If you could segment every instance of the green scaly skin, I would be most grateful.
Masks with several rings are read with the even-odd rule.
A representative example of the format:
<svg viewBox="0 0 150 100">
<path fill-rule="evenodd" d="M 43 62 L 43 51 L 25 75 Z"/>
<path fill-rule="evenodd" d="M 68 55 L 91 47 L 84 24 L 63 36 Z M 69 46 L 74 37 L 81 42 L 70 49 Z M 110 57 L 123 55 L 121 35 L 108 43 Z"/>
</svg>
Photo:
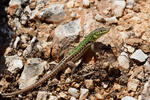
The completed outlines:
<svg viewBox="0 0 150 100">
<path fill-rule="evenodd" d="M 109 28 L 105 28 L 104 27 L 96 29 L 86 36 L 84 40 L 75 48 L 70 52 L 69 53 L 69 54 L 62 59 L 51 72 L 43 76 L 44 77 L 37 82 L 33 84 L 32 85 L 25 88 L 24 89 L 9 93 L 2 93 L 1 95 L 4 97 L 10 97 L 26 92 L 31 90 L 37 87 L 43 83 L 50 78 L 54 77 L 55 75 L 66 68 L 67 68 L 67 62 L 71 61 L 74 62 L 75 62 L 81 58 L 82 55 L 83 57 L 83 55 L 91 46 L 96 40 L 104 34 L 108 32 L 109 32 L 110 29 Z"/>
</svg>

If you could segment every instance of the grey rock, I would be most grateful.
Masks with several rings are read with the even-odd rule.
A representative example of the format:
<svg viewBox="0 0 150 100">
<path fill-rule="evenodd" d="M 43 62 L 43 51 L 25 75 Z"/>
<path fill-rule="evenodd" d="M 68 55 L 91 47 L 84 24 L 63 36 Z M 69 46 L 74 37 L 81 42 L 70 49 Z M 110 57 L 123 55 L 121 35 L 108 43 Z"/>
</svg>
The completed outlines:
<svg viewBox="0 0 150 100">
<path fill-rule="evenodd" d="M 64 92 L 60 92 L 59 95 L 60 97 L 65 99 L 66 97 L 67 99 L 67 96 Z"/>
<path fill-rule="evenodd" d="M 21 69 L 23 66 L 22 58 L 16 55 L 12 56 L 6 56 L 6 61 L 5 62 L 7 66 L 9 71 L 13 73 L 16 73 L 17 69 Z"/>
<path fill-rule="evenodd" d="M 38 76 L 42 74 L 44 70 L 45 65 L 46 67 L 47 62 L 43 62 L 41 59 L 37 58 L 31 58 L 33 59 L 28 59 L 26 65 L 24 67 L 23 71 L 19 80 L 19 88 L 22 89 L 33 84 L 37 81 Z"/>
<path fill-rule="evenodd" d="M 47 95 L 49 94 L 45 91 L 39 91 L 37 95 L 36 100 L 47 100 Z"/>
<path fill-rule="evenodd" d="M 145 62 L 148 57 L 141 49 L 139 49 L 135 51 L 130 57 L 132 59 L 136 60 L 140 62 Z"/>
<path fill-rule="evenodd" d="M 126 96 L 121 99 L 122 100 L 137 100 L 137 99 L 130 96 Z"/>
<path fill-rule="evenodd" d="M 44 20 L 48 22 L 58 22 L 62 20 L 66 17 L 66 13 L 64 9 L 64 4 L 54 4 L 50 5 L 46 8 L 40 9 L 42 10 L 38 12 L 37 17 L 42 20 Z"/>
<path fill-rule="evenodd" d="M 19 19 L 20 18 L 14 18 L 13 22 L 16 28 L 19 29 L 22 27 L 20 22 Z"/>
<path fill-rule="evenodd" d="M 63 25 L 59 25 L 55 30 L 55 35 L 58 39 L 59 37 L 59 40 L 63 39 L 63 38 L 71 36 L 75 36 L 79 35 L 79 33 L 81 30 L 80 19 L 74 21 L 72 21 L 68 23 Z"/>
<path fill-rule="evenodd" d="M 26 15 L 24 13 L 21 17 L 21 24 L 25 25 L 28 19 Z"/>
<path fill-rule="evenodd" d="M 79 97 L 79 90 L 78 90 L 75 88 L 69 88 L 68 93 L 73 96 L 77 98 Z"/>
</svg>

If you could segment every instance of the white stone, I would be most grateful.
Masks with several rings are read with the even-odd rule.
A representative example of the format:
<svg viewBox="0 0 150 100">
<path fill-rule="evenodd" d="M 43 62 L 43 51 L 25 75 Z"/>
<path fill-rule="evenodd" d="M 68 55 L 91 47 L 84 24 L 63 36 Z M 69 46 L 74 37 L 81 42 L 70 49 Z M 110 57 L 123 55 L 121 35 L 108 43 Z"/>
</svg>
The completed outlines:
<svg viewBox="0 0 150 100">
<path fill-rule="evenodd" d="M 118 23 L 118 19 L 114 16 L 115 17 L 105 18 L 106 22 L 110 23 L 108 24 L 113 24 Z"/>
<path fill-rule="evenodd" d="M 48 100 L 58 100 L 58 97 L 51 95 L 50 95 Z"/>
<path fill-rule="evenodd" d="M 55 31 L 55 35 L 58 39 L 59 37 L 59 40 L 63 39 L 63 38 L 71 36 L 75 36 L 79 35 L 79 33 L 81 30 L 80 19 L 76 20 L 75 20 L 63 25 L 58 25 L 60 26 L 56 27 Z"/>
<path fill-rule="evenodd" d="M 129 64 L 130 62 L 128 56 L 122 54 L 118 57 L 117 61 L 118 59 L 119 66 L 121 66 L 121 68 L 125 69 L 129 69 Z"/>
<path fill-rule="evenodd" d="M 28 59 L 26 65 L 24 67 L 23 71 L 19 80 L 19 89 L 22 89 L 29 86 L 33 84 L 37 81 L 38 76 L 42 74 L 44 70 L 45 65 L 46 67 L 47 62 L 46 61 L 42 62 L 41 59 L 37 58 L 31 58 L 33 59 Z"/>
<path fill-rule="evenodd" d="M 96 14 L 95 19 L 98 21 L 105 21 L 104 17 L 99 14 Z"/>
<path fill-rule="evenodd" d="M 140 81 L 136 79 L 133 79 L 129 80 L 129 81 L 127 85 L 128 91 L 136 91 Z"/>
<path fill-rule="evenodd" d="M 121 17 L 123 14 L 123 12 L 125 8 L 126 4 L 125 0 L 113 0 L 114 2 L 113 1 L 113 6 L 114 10 L 112 11 L 114 11 L 114 15 L 117 17 Z"/>
<path fill-rule="evenodd" d="M 74 97 L 71 97 L 70 100 L 78 100 Z"/>
<path fill-rule="evenodd" d="M 20 37 L 17 36 L 13 45 L 14 48 L 17 48 L 17 45 L 20 40 Z"/>
<path fill-rule="evenodd" d="M 83 0 L 83 6 L 87 7 L 90 6 L 90 1 L 88 0 Z"/>
<path fill-rule="evenodd" d="M 75 88 L 69 88 L 68 93 L 77 98 L 79 97 L 79 90 L 78 90 Z"/>
<path fill-rule="evenodd" d="M 85 100 L 88 95 L 89 91 L 88 89 L 82 88 L 80 90 L 80 95 L 79 100 Z"/>
<path fill-rule="evenodd" d="M 121 99 L 122 100 L 137 100 L 137 99 L 130 96 L 126 96 Z"/>
<path fill-rule="evenodd" d="M 6 61 L 5 62 L 7 66 L 9 71 L 13 73 L 15 73 L 17 70 L 22 68 L 23 66 L 22 58 L 16 55 L 12 56 L 6 56 Z"/>
<path fill-rule="evenodd" d="M 46 91 L 39 91 L 37 95 L 36 100 L 47 100 L 47 95 L 48 95 Z"/>
<path fill-rule="evenodd" d="M 124 40 L 130 37 L 129 36 L 128 34 L 124 32 L 120 32 L 121 35 Z"/>
<path fill-rule="evenodd" d="M 65 99 L 66 97 L 67 99 L 67 96 L 64 92 L 60 92 L 59 95 L 60 97 Z"/>
<path fill-rule="evenodd" d="M 135 4 L 135 0 L 127 0 L 127 2 L 126 0 L 127 4 L 126 8 L 132 9 L 133 8 Z"/>
<path fill-rule="evenodd" d="M 129 45 L 124 45 L 125 48 L 127 48 L 128 52 L 133 53 L 135 50 L 136 49 Z"/>
<path fill-rule="evenodd" d="M 145 60 L 149 57 L 140 49 L 136 50 L 130 57 L 131 59 L 138 60 L 136 61 L 142 62 L 147 61 Z"/>
</svg>

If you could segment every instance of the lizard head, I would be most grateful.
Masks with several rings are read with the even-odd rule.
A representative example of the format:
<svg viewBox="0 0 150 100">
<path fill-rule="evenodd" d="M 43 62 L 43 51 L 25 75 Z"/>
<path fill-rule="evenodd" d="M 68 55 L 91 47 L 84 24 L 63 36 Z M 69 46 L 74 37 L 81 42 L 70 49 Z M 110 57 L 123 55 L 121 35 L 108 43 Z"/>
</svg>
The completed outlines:
<svg viewBox="0 0 150 100">
<path fill-rule="evenodd" d="M 91 32 L 92 37 L 92 41 L 96 41 L 99 37 L 108 32 L 109 32 L 110 28 L 106 28 L 102 27 L 100 28 L 98 28 Z"/>
</svg>

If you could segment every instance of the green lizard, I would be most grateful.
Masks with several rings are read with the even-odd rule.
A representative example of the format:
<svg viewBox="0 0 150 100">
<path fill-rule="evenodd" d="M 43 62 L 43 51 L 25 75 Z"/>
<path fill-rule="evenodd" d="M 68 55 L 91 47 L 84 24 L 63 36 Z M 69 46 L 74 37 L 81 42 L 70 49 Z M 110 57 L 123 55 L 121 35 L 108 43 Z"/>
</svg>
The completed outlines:
<svg viewBox="0 0 150 100">
<path fill-rule="evenodd" d="M 28 91 L 33 89 L 37 87 L 50 78 L 55 76 L 56 74 L 62 70 L 64 70 L 67 66 L 67 62 L 72 61 L 70 62 L 75 62 L 80 59 L 81 56 L 90 48 L 92 44 L 94 44 L 95 41 L 104 34 L 108 32 L 109 32 L 110 29 L 108 28 L 100 27 L 102 28 L 98 28 L 96 29 L 86 36 L 84 40 L 75 48 L 70 52 L 69 53 L 69 54 L 62 59 L 51 72 L 43 76 L 44 77 L 37 82 L 28 87 L 25 88 L 21 90 L 15 91 L 17 92 L 7 93 L 2 93 L 1 95 L 4 97 L 9 97 L 17 95 Z"/>
</svg>

